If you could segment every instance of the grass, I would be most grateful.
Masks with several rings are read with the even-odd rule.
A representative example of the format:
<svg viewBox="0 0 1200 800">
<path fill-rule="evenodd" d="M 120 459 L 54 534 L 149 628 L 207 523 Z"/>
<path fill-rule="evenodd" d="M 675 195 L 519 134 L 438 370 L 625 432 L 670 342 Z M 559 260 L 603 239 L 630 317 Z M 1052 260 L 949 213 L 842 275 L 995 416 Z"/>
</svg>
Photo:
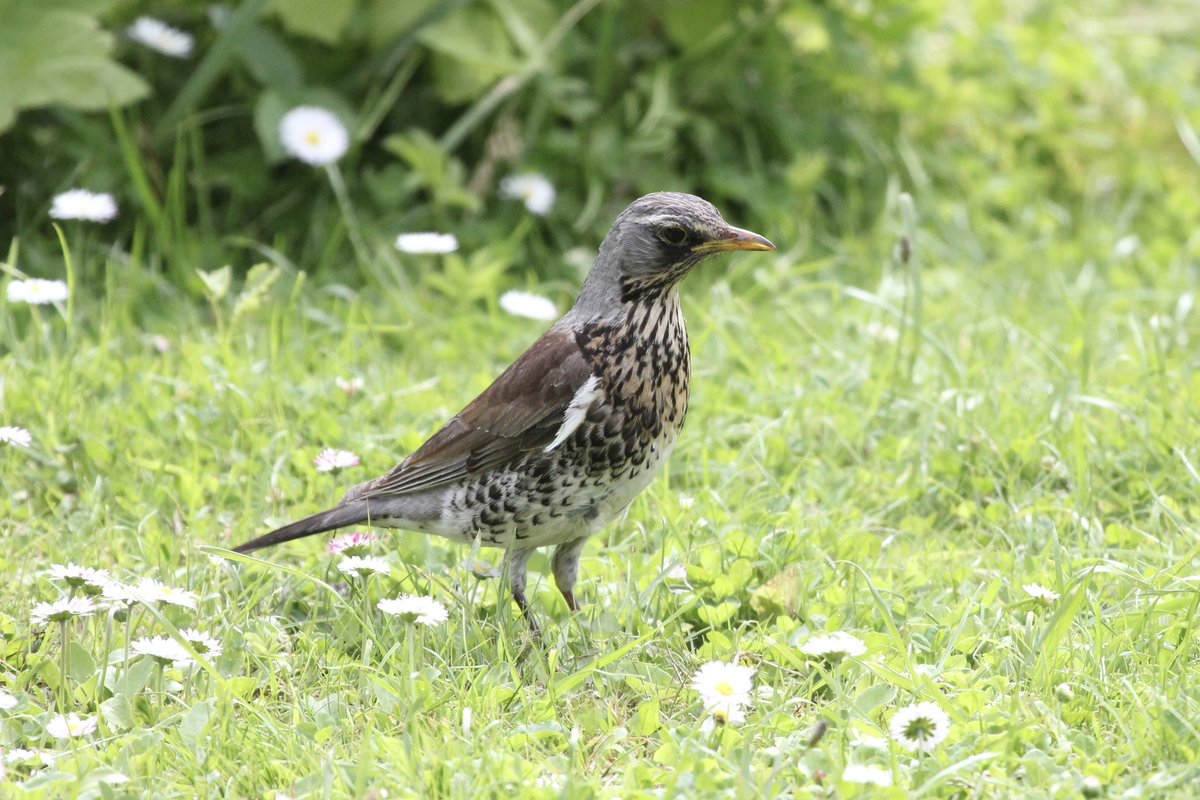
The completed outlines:
<svg viewBox="0 0 1200 800">
<path fill-rule="evenodd" d="M 136 253 L 103 250 L 101 234 L 66 231 L 75 284 L 69 307 L 0 306 L 0 424 L 29 428 L 32 447 L 0 446 L 4 551 L 0 556 L 1 682 L 20 702 L 0 715 L 0 747 L 53 751 L 53 759 L 8 765 L 2 793 L 10 797 L 476 797 L 872 796 L 1191 796 L 1200 777 L 1200 653 L 1195 642 L 1200 557 L 1195 284 L 1196 245 L 1152 249 L 1086 213 L 1050 239 L 1033 234 L 1038 221 L 976 233 L 948 203 L 917 196 L 924 219 L 904 221 L 899 203 L 876 230 L 814 246 L 789 243 L 788 231 L 762 230 L 785 245 L 778 255 L 717 261 L 684 287 L 696 372 L 691 417 L 665 474 L 584 552 L 581 614 L 569 618 L 539 556 L 530 593 L 547 633 L 534 643 L 497 580 L 477 580 L 462 564 L 470 549 L 400 531 L 375 548 L 394 572 L 371 580 L 369 597 L 345 583 L 319 537 L 241 558 L 220 549 L 335 501 L 344 487 L 386 470 L 479 391 L 542 330 L 543 324 L 505 315 L 492 299 L 466 303 L 431 287 L 447 265 L 436 256 L 410 260 L 388 288 L 316 284 L 289 268 L 235 311 L 239 286 L 205 304 L 165 283 Z M 150 576 L 199 593 L 198 607 L 136 607 L 126 620 L 99 616 L 45 629 L 30 626 L 32 605 L 61 595 L 44 570 L 66 561 L 105 568 L 126 581 Z M 709 730 L 689 677 L 709 659 L 754 665 L 757 694 L 744 724 Z M 225 653 L 190 672 L 123 655 L 129 638 L 176 633 L 194 626 L 222 640 Z M 949 738 L 927 755 L 876 742 L 899 707 L 934 701 L 952 718 Z M 371 611 L 373 600 L 403 592 L 434 595 L 451 610 L 440 627 L 409 627 Z M 848 631 L 866 643 L 866 655 L 833 663 L 804 656 L 801 645 L 820 631 Z M 56 741 L 45 730 L 56 712 L 100 717 L 96 734 Z M 361 468 L 318 475 L 311 460 L 325 445 L 359 452 Z M 847 764 L 876 764 L 893 777 L 891 789 L 841 781 Z M 366 389 L 352 398 L 335 387 L 335 377 L 362 376 Z M 1035 582 L 1060 596 L 1041 603 L 1022 588 Z M 915 246 L 907 263 L 894 252 L 901 231 Z M 571 286 L 542 286 L 564 308 Z"/>
</svg>

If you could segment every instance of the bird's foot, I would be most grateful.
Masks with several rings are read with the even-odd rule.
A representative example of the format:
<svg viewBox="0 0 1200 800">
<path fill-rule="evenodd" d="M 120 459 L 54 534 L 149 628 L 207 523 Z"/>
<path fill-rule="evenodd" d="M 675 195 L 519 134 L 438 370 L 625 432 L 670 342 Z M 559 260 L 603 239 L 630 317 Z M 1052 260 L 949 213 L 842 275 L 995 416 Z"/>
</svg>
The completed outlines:
<svg viewBox="0 0 1200 800">
<path fill-rule="evenodd" d="M 513 596 L 514 600 L 528 623 L 532 634 L 534 638 L 540 638 L 541 634 L 541 628 L 532 610 L 528 601 L 523 592 L 514 592 Z"/>
</svg>

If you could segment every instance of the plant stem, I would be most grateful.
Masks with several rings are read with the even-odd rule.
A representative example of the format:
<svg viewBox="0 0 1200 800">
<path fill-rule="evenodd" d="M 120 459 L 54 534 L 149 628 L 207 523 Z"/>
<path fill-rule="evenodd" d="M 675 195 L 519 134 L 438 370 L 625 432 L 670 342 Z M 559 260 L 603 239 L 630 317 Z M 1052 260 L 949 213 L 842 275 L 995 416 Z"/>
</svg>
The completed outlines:
<svg viewBox="0 0 1200 800">
<path fill-rule="evenodd" d="M 362 598 L 363 607 L 362 630 L 362 663 L 364 667 L 369 665 L 373 642 L 369 634 L 369 621 L 371 617 L 371 608 L 369 586 L 370 577 L 363 579 Z"/>
<path fill-rule="evenodd" d="M 372 261 L 365 241 L 362 235 L 344 180 L 336 163 L 326 165 L 325 169 L 333 190 L 347 228 L 348 234 L 355 252 L 365 268 L 370 268 Z"/>
<path fill-rule="evenodd" d="M 66 713 L 68 708 L 69 691 L 68 680 L 68 658 L 67 654 L 68 640 L 68 621 L 65 619 L 60 621 L 61 641 L 60 664 L 60 681 L 59 685 L 60 693 L 59 705 L 61 713 Z"/>
<path fill-rule="evenodd" d="M 105 612 L 105 636 L 98 682 L 96 692 L 96 700 L 98 704 L 101 700 L 105 686 L 109 662 L 109 655 L 111 651 L 112 625 L 113 620 L 110 613 Z"/>
</svg>

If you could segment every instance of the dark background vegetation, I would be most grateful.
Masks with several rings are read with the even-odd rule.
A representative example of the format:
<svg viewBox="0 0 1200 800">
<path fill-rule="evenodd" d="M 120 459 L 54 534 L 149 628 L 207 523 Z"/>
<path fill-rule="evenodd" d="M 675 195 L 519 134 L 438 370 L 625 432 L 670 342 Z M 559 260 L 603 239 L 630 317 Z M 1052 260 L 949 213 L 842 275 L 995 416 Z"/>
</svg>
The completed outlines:
<svg viewBox="0 0 1200 800">
<path fill-rule="evenodd" d="M 1194 153 L 1186 151 L 1200 94 L 1195 11 L 1188 3 L 1064 2 L 1057 0 L 830 0 L 819 2 L 668 0 L 663 3 L 529 0 L 337 0 L 216 5 L 69 0 L 24 4 L 3 0 L 7 23 L 0 44 L 21 66 L 8 97 L 0 98 L 0 151 L 0 241 L 20 236 L 22 270 L 39 275 L 61 259 L 47 212 L 53 194 L 80 185 L 117 194 L 123 213 L 100 237 L 116 256 L 143 258 L 172 284 L 200 291 L 194 269 L 246 268 L 268 252 L 305 271 L 352 284 L 372 279 L 352 251 L 325 174 L 282 155 L 275 137 L 281 111 L 304 102 L 333 108 L 353 126 L 355 142 L 340 166 L 366 239 L 382 251 L 401 230 L 451 230 L 498 274 L 510 269 L 575 280 L 562 255 L 575 246 L 593 249 L 617 210 L 640 193 L 664 189 L 693 191 L 714 200 L 731 219 L 764 231 L 794 252 L 819 259 L 830 240 L 872 236 L 900 189 L 914 193 L 925 222 L 988 253 L 996 237 L 1018 234 L 1031 248 L 1007 257 L 1033 259 L 1060 234 L 1101 216 L 1114 236 L 1137 233 L 1150 260 L 1169 258 L 1200 214 Z M 498 200 L 496 181 L 512 171 L 542 171 L 556 184 L 559 200 L 549 216 L 530 225 L 520 204 Z M 126 40 L 121 31 L 140 13 L 152 13 L 198 37 L 191 59 L 170 59 Z M 1079 262 L 1111 251 L 1110 240 L 1088 253 L 1086 236 L 1071 259 Z M 863 269 L 846 248 L 828 268 Z"/>
</svg>

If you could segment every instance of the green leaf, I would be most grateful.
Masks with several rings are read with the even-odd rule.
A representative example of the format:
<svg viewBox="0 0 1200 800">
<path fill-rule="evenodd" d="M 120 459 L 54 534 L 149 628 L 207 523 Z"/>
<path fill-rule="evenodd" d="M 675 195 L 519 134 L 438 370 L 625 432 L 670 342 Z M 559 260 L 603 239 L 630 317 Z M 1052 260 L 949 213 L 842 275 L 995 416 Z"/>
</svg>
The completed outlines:
<svg viewBox="0 0 1200 800">
<path fill-rule="evenodd" d="M 859 694 L 854 702 L 855 709 L 864 716 L 869 716 L 877 708 L 892 701 L 897 696 L 897 688 L 889 684 L 877 684 L 866 689 Z"/>
<path fill-rule="evenodd" d="M 260 307 L 267 296 L 271 287 L 283 272 L 280 267 L 265 263 L 261 263 L 251 267 L 242 290 L 236 300 L 233 312 L 233 319 L 238 319 L 256 310 Z"/>
<path fill-rule="evenodd" d="M 132 663 L 129 667 L 123 670 L 113 670 L 108 673 L 107 682 L 107 687 L 115 695 L 121 694 L 129 696 L 135 695 L 142 691 L 148 683 L 154 667 L 155 661 L 150 658 L 140 658 Z"/>
<path fill-rule="evenodd" d="M 716 628 L 726 623 L 734 617 L 740 605 L 737 601 L 728 600 L 717 605 L 706 605 L 698 607 L 697 612 L 701 620 L 710 627 Z"/>
<path fill-rule="evenodd" d="M 539 0 L 489 0 L 489 3 L 505 26 L 510 36 L 519 48 L 526 53 L 534 52 L 551 30 L 559 16 L 559 11 L 553 4 Z"/>
<path fill-rule="evenodd" d="M 699 47 L 707 42 L 709 38 L 715 35 L 726 35 L 722 28 L 730 26 L 737 18 L 736 9 L 730 0 L 669 0 L 661 5 L 660 10 L 667 35 L 672 41 L 685 52 Z"/>
<path fill-rule="evenodd" d="M 96 671 L 96 665 L 93 657 L 85 648 L 75 641 L 70 641 L 67 648 L 67 670 L 71 678 L 78 682 L 82 682 L 93 675 Z"/>
<path fill-rule="evenodd" d="M 795 614 L 802 604 L 804 584 L 804 571 L 800 565 L 790 565 L 780 573 L 752 592 L 750 601 L 753 609 L 761 616 L 783 613 Z"/>
<path fill-rule="evenodd" d="M 236 676 L 228 679 L 227 685 L 232 694 L 237 697 L 243 699 L 247 697 L 258 688 L 259 684 L 258 680 L 249 676 Z"/>
<path fill-rule="evenodd" d="M 254 117 L 254 127 L 265 155 L 269 161 L 273 163 L 281 161 L 288 157 L 280 138 L 280 124 L 283 116 L 291 107 L 279 92 L 269 90 L 262 93 L 255 104 Z"/>
<path fill-rule="evenodd" d="M 179 725 L 180 736 L 185 745 L 195 752 L 203 743 L 205 730 L 213 714 L 214 710 L 211 700 L 204 700 L 196 703 L 182 718 Z"/>
<path fill-rule="evenodd" d="M 37 675 L 46 685 L 49 689 L 57 691 L 62 685 L 62 681 L 61 674 L 55 659 L 51 658 L 46 659 L 40 663 L 31 658 L 29 663 L 30 671 Z"/>
<path fill-rule="evenodd" d="M 390 44 L 411 31 L 415 24 L 431 12 L 443 0 L 404 0 L 400 2 L 393 0 L 368 0 L 366 11 L 366 33 L 372 46 L 379 47 Z"/>
<path fill-rule="evenodd" d="M 228 265 L 210 272 L 198 269 L 195 271 L 205 285 L 206 292 L 214 302 L 224 298 L 228 293 L 231 285 L 232 275 L 232 267 Z"/>
<path fill-rule="evenodd" d="M 660 703 L 656 698 L 644 702 L 640 704 L 629 726 L 629 730 L 636 735 L 649 736 L 656 732 L 661 726 Z"/>
<path fill-rule="evenodd" d="M 290 32 L 332 44 L 338 41 L 356 5 L 356 0 L 274 0 L 269 8 L 280 20 L 285 28 Z"/>
<path fill-rule="evenodd" d="M 468 6 L 423 29 L 419 34 L 420 41 L 436 54 L 433 63 L 438 92 L 443 99 L 450 102 L 462 102 L 476 98 L 496 80 L 519 69 L 520 63 L 503 24 L 491 10 L 477 6 Z"/>
<path fill-rule="evenodd" d="M 101 29 L 96 19 L 88 14 L 106 8 L 109 3 L 55 0 L 34 3 L 21 0 L 0 0 L 0 76 L 0 132 L 10 126 L 21 109 L 60 104 L 77 109 L 96 110 L 129 103 L 146 95 L 149 87 L 139 76 L 112 60 L 113 36 Z"/>
<path fill-rule="evenodd" d="M 123 694 L 116 694 L 100 705 L 100 714 L 110 728 L 124 732 L 134 727 L 134 709 L 127 696 Z"/>
<path fill-rule="evenodd" d="M 262 25 L 250 24 L 234 42 L 234 49 L 244 66 L 260 83 L 273 88 L 288 91 L 300 90 L 304 81 L 304 72 L 301 62 L 280 37 Z"/>
<path fill-rule="evenodd" d="M 410 180 L 419 186 L 432 192 L 438 204 L 473 209 L 477 207 L 478 199 L 466 188 L 464 171 L 460 162 L 447 154 L 438 141 L 423 131 L 415 129 L 390 136 L 384 142 L 385 148 L 405 161 L 412 171 Z"/>
<path fill-rule="evenodd" d="M 643 695 L 652 694 L 661 689 L 675 685 L 675 676 L 671 673 L 652 663 L 637 663 L 626 666 L 623 676 L 625 683 L 636 692 Z M 614 674 L 620 674 L 623 670 L 614 670 Z"/>
<path fill-rule="evenodd" d="M 42 8 L 56 8 L 60 10 L 74 11 L 94 16 L 100 16 L 118 4 L 119 0 L 48 0 L 40 4 Z"/>
</svg>

